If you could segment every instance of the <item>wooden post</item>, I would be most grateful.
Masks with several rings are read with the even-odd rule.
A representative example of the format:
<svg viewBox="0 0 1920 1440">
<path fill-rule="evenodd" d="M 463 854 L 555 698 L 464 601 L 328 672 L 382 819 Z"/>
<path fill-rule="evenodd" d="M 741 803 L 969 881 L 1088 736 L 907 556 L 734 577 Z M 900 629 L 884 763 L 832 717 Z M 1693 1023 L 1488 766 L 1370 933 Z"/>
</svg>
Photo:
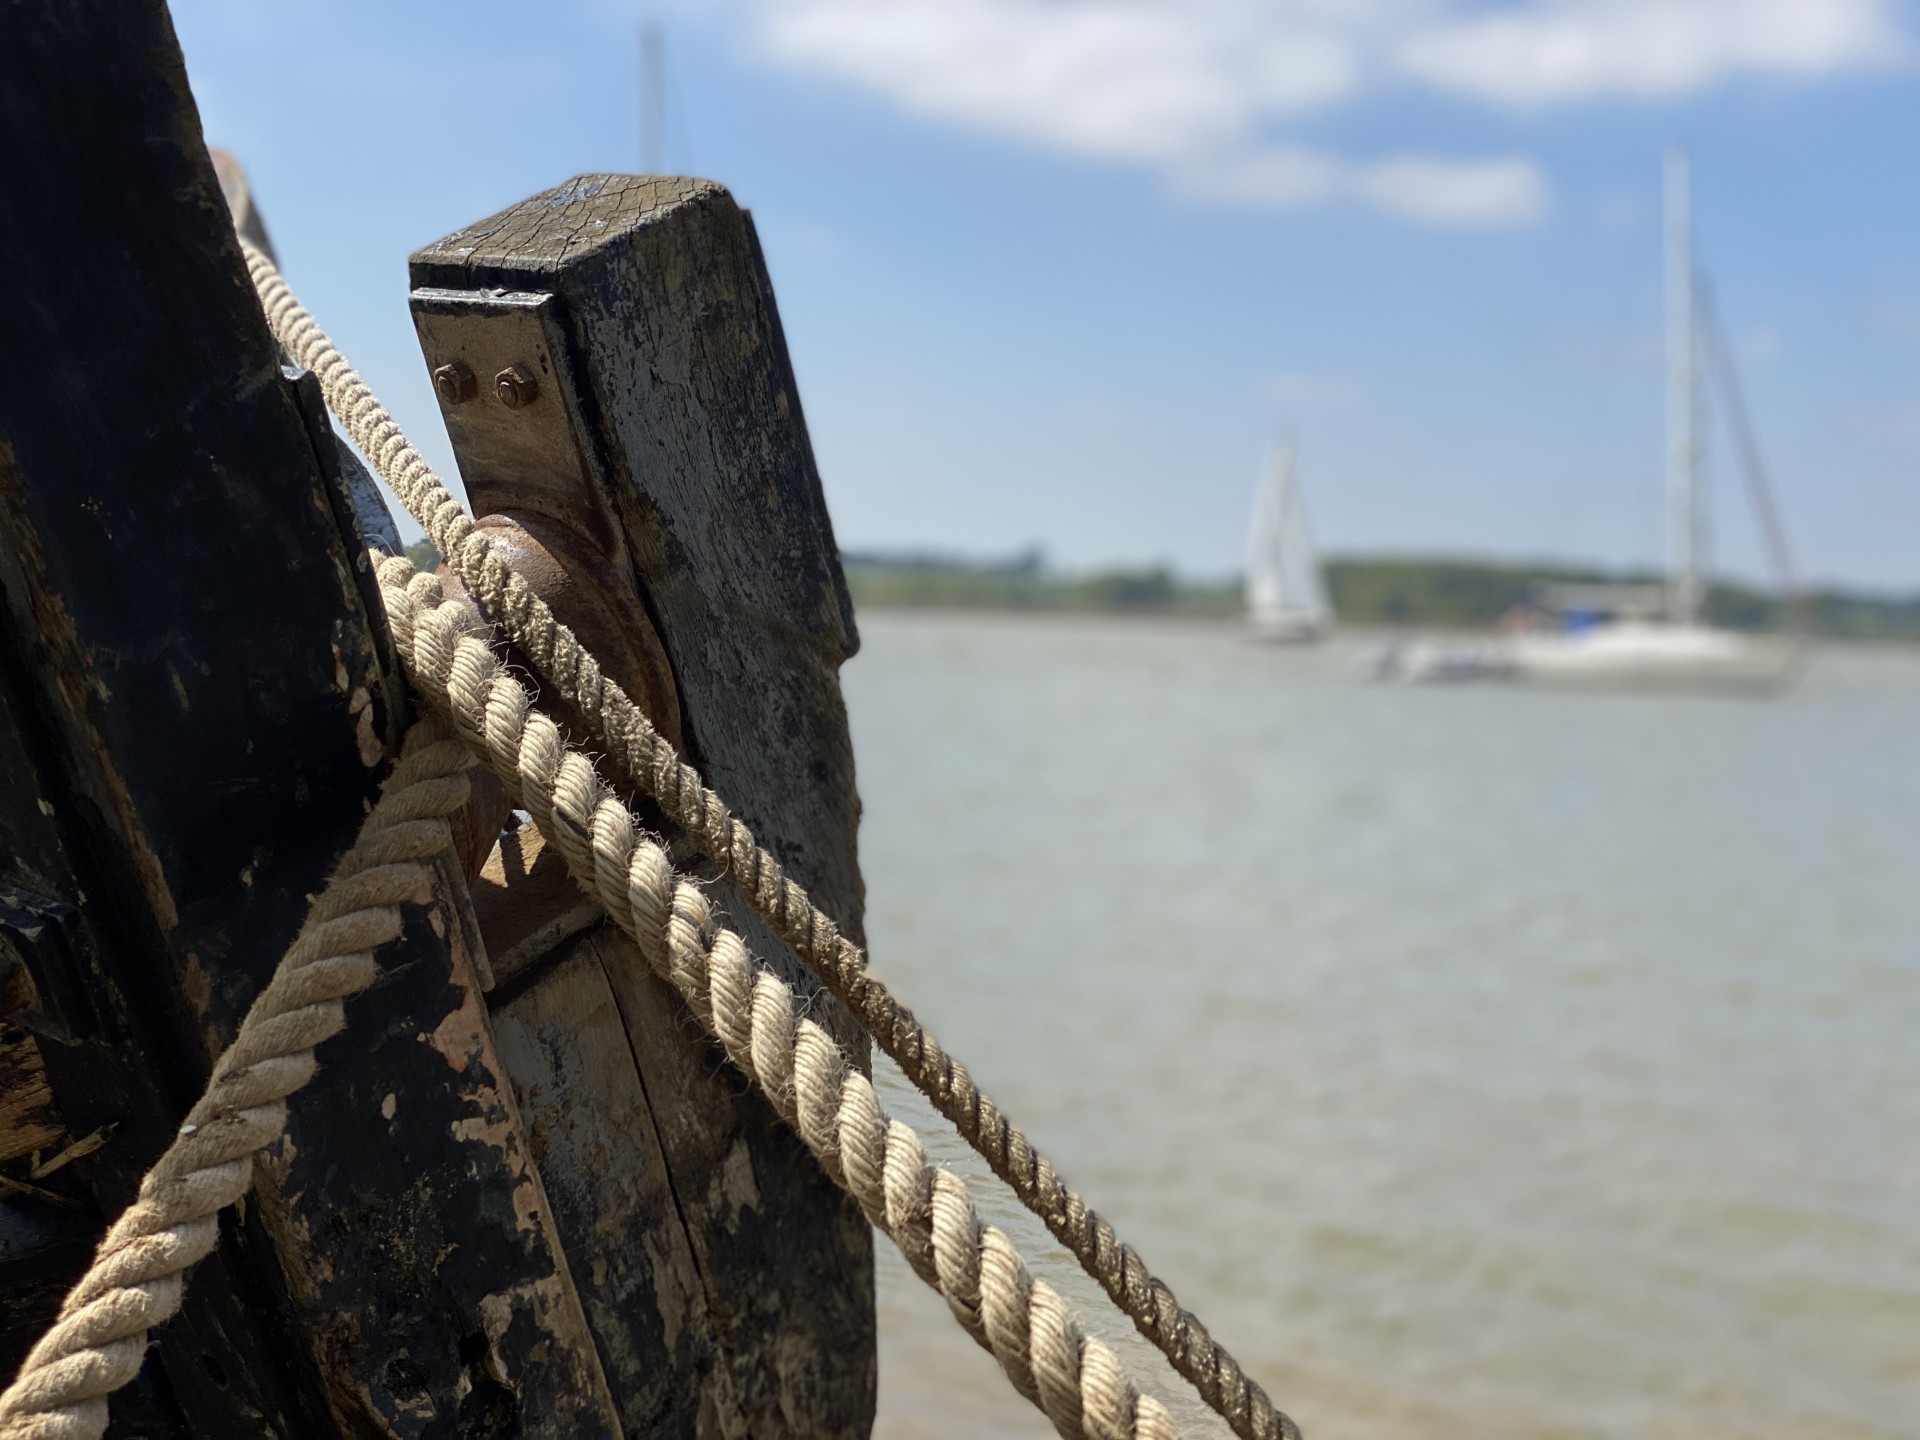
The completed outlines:
<svg viewBox="0 0 1920 1440">
<path fill-rule="evenodd" d="M 161 0 L 0 7 L 0 245 L 11 293 L 0 356 L 0 1007 L 5 1096 L 0 1096 L 0 1273 L 7 1375 L 108 1216 L 127 1204 L 359 824 L 405 718 L 339 459 L 311 377 L 283 375 L 232 233 Z M 287 1138 L 257 1169 L 254 1193 L 189 1283 L 183 1313 L 162 1329 L 141 1379 L 113 1403 L 119 1433 L 222 1435 L 595 1435 L 621 1432 L 510 1085 L 502 1073 L 458 915 L 461 881 L 450 866 L 441 906 L 413 909 L 375 990 L 348 1005 L 349 1032 L 322 1048 L 320 1077 L 294 1100 Z"/>
<path fill-rule="evenodd" d="M 852 614 L 763 260 L 749 218 L 718 185 L 686 178 L 587 176 L 535 197 L 418 252 L 412 259 L 415 319 L 475 513 L 512 515 L 568 552 L 587 554 L 642 601 L 672 670 L 685 753 L 850 934 L 860 935 L 862 893 L 855 847 L 858 805 L 837 670 L 857 645 Z M 492 998 L 503 1059 L 522 1093 L 565 1245 L 629 1433 L 861 1436 L 871 1425 L 875 1381 L 871 1231 L 759 1096 L 750 1092 L 623 937 L 601 925 L 534 955 L 522 945 Z M 857 1029 L 726 886 L 715 894 L 756 952 L 783 968 L 830 1027 L 858 1047 Z M 477 898 L 503 953 L 539 919 L 484 891 Z M 490 874 L 505 896 L 540 879 L 519 851 L 498 857 Z"/>
</svg>

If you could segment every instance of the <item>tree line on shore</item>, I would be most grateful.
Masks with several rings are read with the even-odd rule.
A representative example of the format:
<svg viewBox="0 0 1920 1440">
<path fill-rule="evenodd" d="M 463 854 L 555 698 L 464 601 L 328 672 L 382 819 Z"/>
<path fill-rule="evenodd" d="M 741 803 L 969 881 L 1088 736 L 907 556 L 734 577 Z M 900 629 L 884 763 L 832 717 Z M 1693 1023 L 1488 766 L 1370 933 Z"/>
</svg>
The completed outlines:
<svg viewBox="0 0 1920 1440">
<path fill-rule="evenodd" d="M 1164 566 L 1113 568 L 1075 575 L 1052 570 L 1038 550 L 984 563 L 945 556 L 853 551 L 843 555 L 849 587 L 857 608 L 922 607 L 1231 616 L 1243 606 L 1239 578 L 1189 579 Z M 1404 628 L 1485 629 L 1528 600 L 1538 582 L 1648 582 L 1658 576 L 1588 568 L 1482 560 L 1406 557 L 1329 558 L 1322 567 L 1334 610 L 1344 624 Z M 1920 640 L 1920 594 L 1900 596 L 1821 588 L 1802 597 L 1806 623 L 1814 633 L 1837 638 Z M 1780 594 L 1733 583 L 1716 583 L 1710 587 L 1705 608 L 1714 623 L 1738 629 L 1786 629 L 1796 621 L 1792 604 Z"/>
</svg>

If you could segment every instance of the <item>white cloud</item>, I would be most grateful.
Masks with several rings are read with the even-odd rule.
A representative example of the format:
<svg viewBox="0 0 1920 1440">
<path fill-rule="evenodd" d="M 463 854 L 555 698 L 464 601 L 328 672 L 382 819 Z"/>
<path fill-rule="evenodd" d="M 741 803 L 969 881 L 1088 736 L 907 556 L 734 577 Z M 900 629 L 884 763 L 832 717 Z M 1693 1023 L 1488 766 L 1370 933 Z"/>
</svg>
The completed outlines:
<svg viewBox="0 0 1920 1440">
<path fill-rule="evenodd" d="M 761 49 L 776 61 L 854 81 L 920 114 L 967 123 L 1079 153 L 1161 162 L 1236 139 L 1255 116 L 1318 108 L 1353 93 L 1359 59 L 1341 26 L 1323 23 L 1263 23 L 1246 4 L 1199 1 L 1190 5 L 1113 0 L 769 0 L 749 7 Z"/>
<path fill-rule="evenodd" d="M 1616 97 L 1657 98 L 1690 95 L 1743 74 L 1818 77 L 1840 71 L 1883 67 L 1903 60 L 1905 49 L 1886 0 L 1554 0 L 1438 20 L 1411 30 L 1391 50 L 1395 68 L 1445 91 L 1506 104 L 1549 105 Z"/>
<path fill-rule="evenodd" d="M 1521 223 L 1545 212 L 1548 188 L 1534 164 L 1522 157 L 1406 155 L 1354 160 L 1288 141 L 1287 122 L 1390 88 L 1423 89 L 1483 103 L 1531 106 L 1691 94 L 1747 73 L 1810 77 L 1893 63 L 1905 55 L 1889 0 L 1411 0 L 765 0 L 733 0 L 755 48 L 774 64 L 854 84 L 916 114 L 1074 154 L 1145 165 L 1188 196 L 1229 203 L 1293 207 L 1352 200 L 1416 222 L 1457 225 Z"/>
</svg>

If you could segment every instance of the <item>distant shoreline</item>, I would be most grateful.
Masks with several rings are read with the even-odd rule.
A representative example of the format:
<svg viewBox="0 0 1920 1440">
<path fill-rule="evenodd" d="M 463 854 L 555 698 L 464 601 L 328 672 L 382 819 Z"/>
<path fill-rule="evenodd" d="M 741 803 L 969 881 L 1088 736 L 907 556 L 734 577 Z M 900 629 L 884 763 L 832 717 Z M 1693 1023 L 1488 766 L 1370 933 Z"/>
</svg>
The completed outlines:
<svg viewBox="0 0 1920 1440">
<path fill-rule="evenodd" d="M 1048 613 L 1083 613 L 1230 619 L 1242 613 L 1239 579 L 1202 581 L 1182 577 L 1166 567 L 1114 569 L 1073 576 L 1048 569 L 1036 553 L 990 563 L 938 556 L 855 553 L 842 556 L 855 609 L 946 609 Z M 1490 629 L 1514 607 L 1525 603 L 1536 582 L 1651 581 L 1653 575 L 1550 565 L 1408 557 L 1330 558 L 1323 571 L 1339 622 L 1369 628 L 1473 631 Z M 1920 642 L 1920 594 L 1902 597 L 1823 588 L 1807 596 L 1809 627 L 1818 637 Z M 1742 630 L 1788 629 L 1790 613 L 1781 597 L 1742 586 L 1715 583 L 1707 596 L 1707 613 L 1715 623 Z"/>
</svg>

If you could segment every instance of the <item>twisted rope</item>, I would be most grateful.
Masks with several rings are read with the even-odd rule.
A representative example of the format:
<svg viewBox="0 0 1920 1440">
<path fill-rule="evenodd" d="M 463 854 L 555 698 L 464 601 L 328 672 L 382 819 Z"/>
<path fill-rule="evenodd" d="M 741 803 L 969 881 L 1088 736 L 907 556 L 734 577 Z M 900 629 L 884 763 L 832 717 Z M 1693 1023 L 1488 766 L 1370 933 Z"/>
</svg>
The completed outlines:
<svg viewBox="0 0 1920 1440">
<path fill-rule="evenodd" d="M 707 786 L 518 574 L 513 572 L 286 284 L 271 260 L 243 239 L 247 262 L 272 330 L 293 361 L 317 375 L 329 407 L 441 552 L 452 571 L 561 695 L 580 710 L 593 734 L 695 842 L 827 989 L 844 1003 L 869 1035 L 1048 1229 L 1242 1440 L 1298 1440 L 1299 1431 L 1130 1246 L 1076 1193 L 906 1007 L 866 971 L 866 958 Z"/>
<path fill-rule="evenodd" d="M 257 996 L 173 1142 L 142 1181 L 137 1199 L 106 1234 L 89 1269 L 67 1295 L 55 1324 L 31 1350 L 14 1382 L 0 1397 L 0 1440 L 94 1440 L 106 1431 L 109 1395 L 130 1381 L 142 1365 L 149 1330 L 178 1312 L 188 1269 L 213 1251 L 218 1241 L 218 1212 L 248 1192 L 254 1154 L 284 1133 L 287 1098 L 305 1085 L 318 1068 L 313 1049 L 345 1026 L 343 1001 L 368 987 L 377 973 L 374 950 L 401 935 L 400 904 L 430 899 L 433 857 L 452 844 L 447 817 L 466 804 L 471 756 L 440 720 L 415 724 L 374 808 L 265 988 Z"/>
<path fill-rule="evenodd" d="M 566 743 L 554 721 L 534 709 L 523 683 L 506 673 L 484 638 L 490 630 L 469 599 L 444 599 L 443 581 L 391 557 L 378 567 L 390 627 L 416 687 L 559 851 L 580 883 L 634 941 L 651 969 L 681 994 L 699 1021 L 801 1137 L 828 1175 L 855 1199 L 870 1222 L 891 1237 L 918 1276 L 941 1295 L 962 1327 L 997 1360 L 1015 1388 L 1044 1412 L 1066 1440 L 1172 1440 L 1180 1433 L 1161 1402 L 1136 1390 L 1112 1348 L 1083 1332 L 1063 1296 L 1033 1275 L 1008 1236 L 980 1220 L 965 1182 L 928 1161 L 917 1132 L 886 1114 L 871 1083 L 779 974 L 751 956 L 738 934 L 718 925 L 702 887 L 675 874 L 667 854 L 601 782 L 588 758 Z"/>
</svg>

